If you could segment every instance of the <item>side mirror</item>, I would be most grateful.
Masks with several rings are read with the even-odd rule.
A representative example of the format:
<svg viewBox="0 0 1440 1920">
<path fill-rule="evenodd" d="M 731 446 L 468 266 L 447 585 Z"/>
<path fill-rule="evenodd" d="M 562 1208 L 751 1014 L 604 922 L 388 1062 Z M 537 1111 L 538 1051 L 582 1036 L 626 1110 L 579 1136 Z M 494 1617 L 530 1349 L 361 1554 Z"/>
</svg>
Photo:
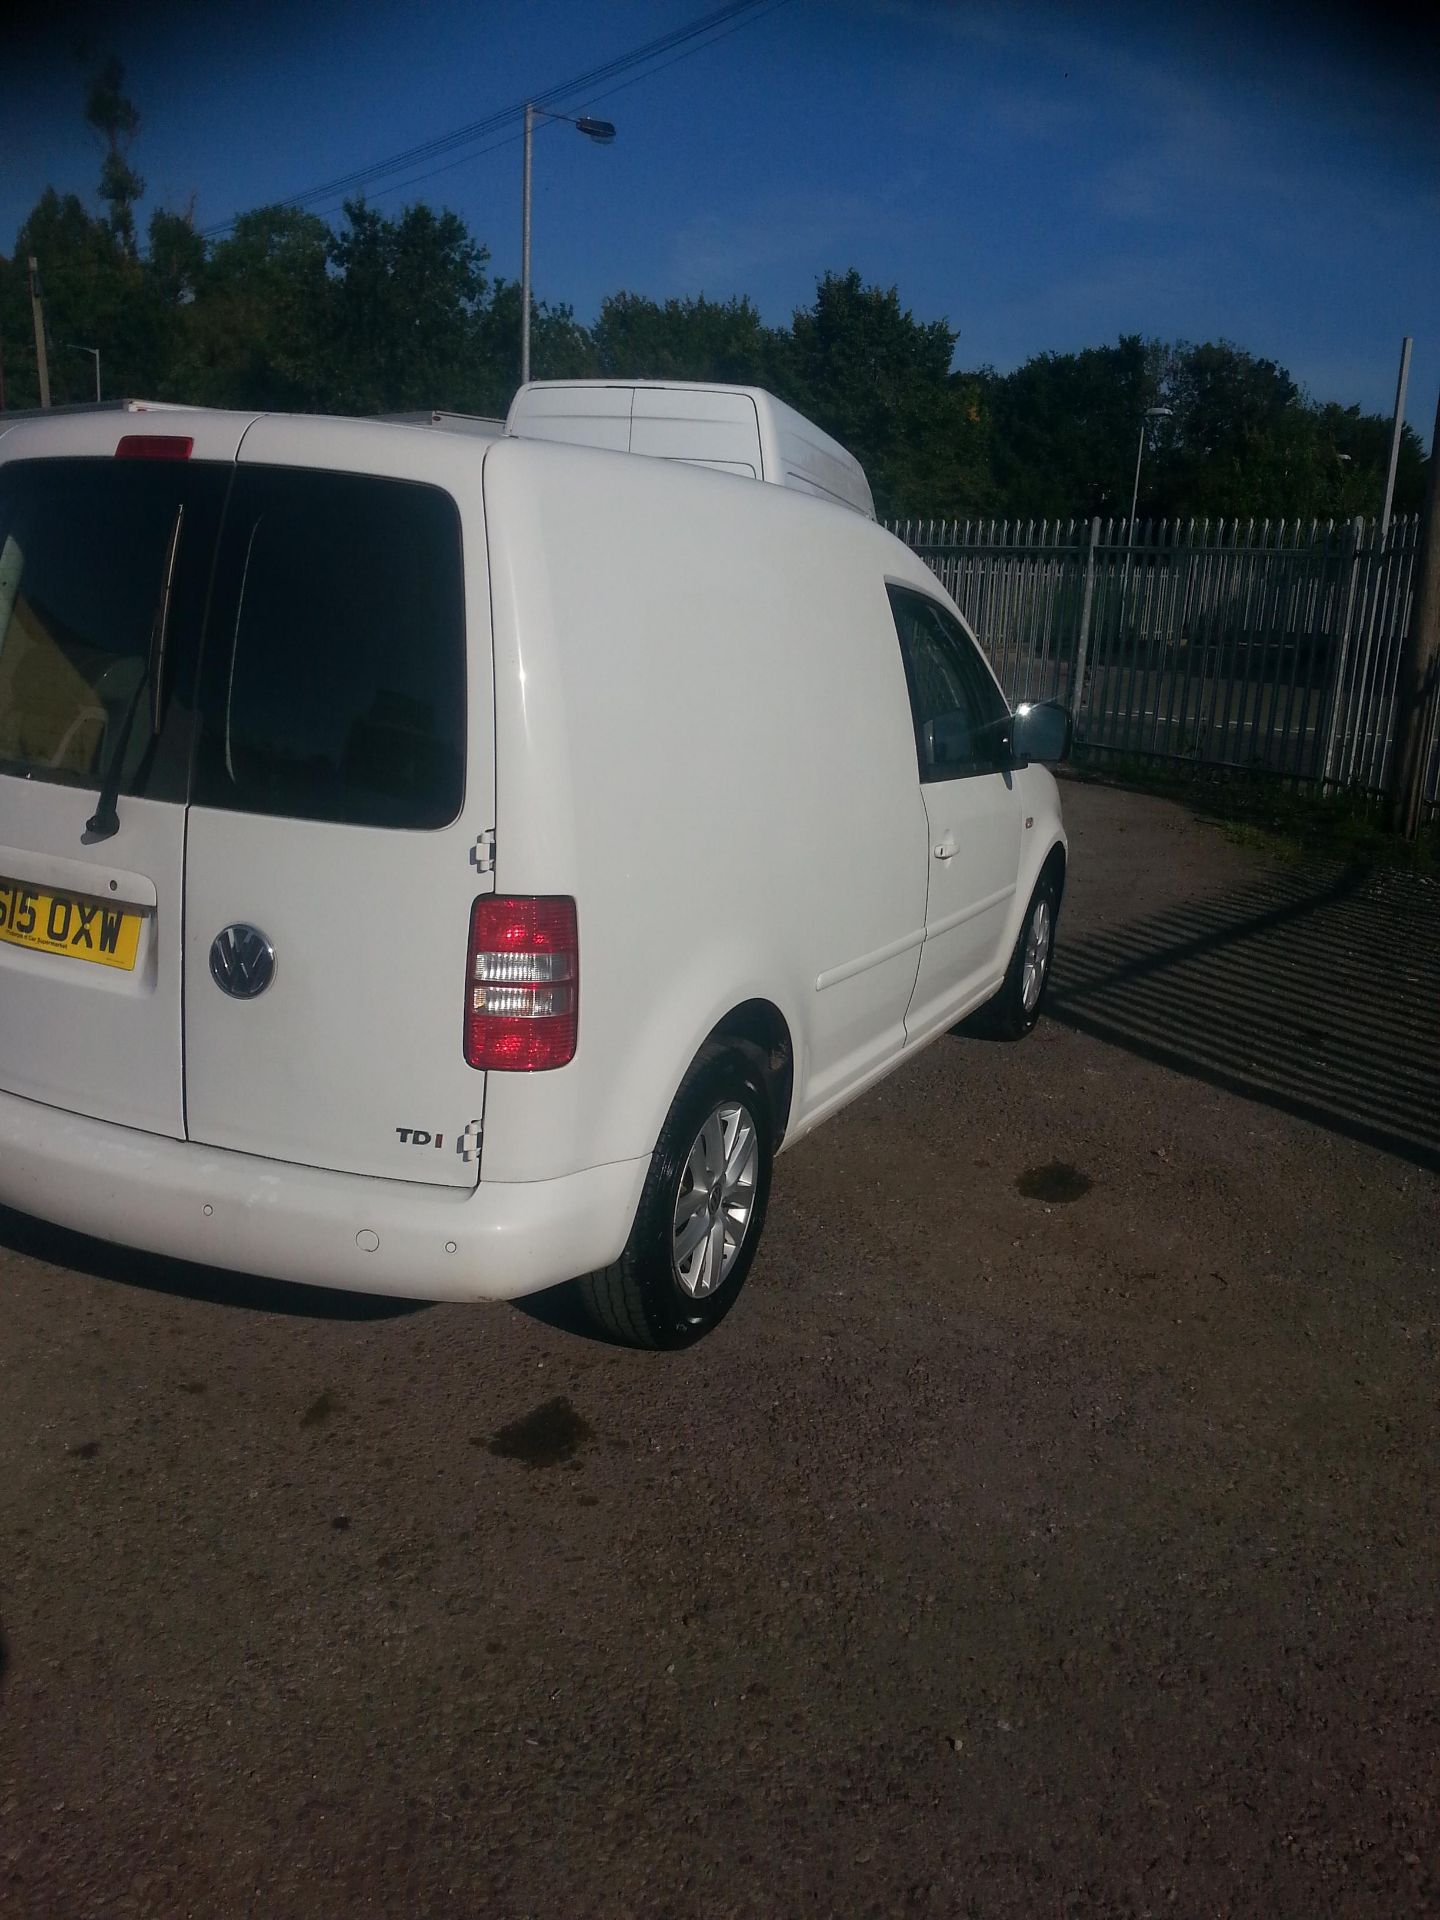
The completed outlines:
<svg viewBox="0 0 1440 1920">
<path fill-rule="evenodd" d="M 1032 760 L 1048 763 L 1061 762 L 1069 756 L 1073 735 L 1073 721 L 1069 710 L 1061 701 L 1054 700 L 1036 704 L 1023 703 L 1014 711 L 1011 753 L 1016 763 L 1023 764 Z"/>
</svg>

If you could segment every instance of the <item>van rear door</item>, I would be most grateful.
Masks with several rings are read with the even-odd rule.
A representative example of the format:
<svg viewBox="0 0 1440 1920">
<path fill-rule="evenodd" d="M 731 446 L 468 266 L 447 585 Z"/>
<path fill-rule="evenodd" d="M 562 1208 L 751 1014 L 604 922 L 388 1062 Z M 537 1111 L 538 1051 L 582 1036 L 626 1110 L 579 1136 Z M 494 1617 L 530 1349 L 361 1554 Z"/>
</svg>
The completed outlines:
<svg viewBox="0 0 1440 1920">
<path fill-rule="evenodd" d="M 182 1138 L 181 951 L 186 790 L 198 646 L 217 528 L 236 446 L 247 421 L 230 416 L 170 413 L 162 417 L 94 416 L 14 428 L 0 443 L 0 1088 L 68 1111 Z M 98 830 L 100 790 L 109 774 L 114 792 L 113 832 Z"/>
<path fill-rule="evenodd" d="M 220 545 L 202 676 L 186 881 L 185 1050 L 189 1135 L 195 1141 L 316 1167 L 454 1186 L 475 1185 L 484 1078 L 463 1060 L 464 979 L 471 903 L 494 884 L 481 845 L 494 820 L 493 696 L 481 480 L 485 443 L 394 426 L 265 418 L 254 426 L 241 451 Z"/>
</svg>

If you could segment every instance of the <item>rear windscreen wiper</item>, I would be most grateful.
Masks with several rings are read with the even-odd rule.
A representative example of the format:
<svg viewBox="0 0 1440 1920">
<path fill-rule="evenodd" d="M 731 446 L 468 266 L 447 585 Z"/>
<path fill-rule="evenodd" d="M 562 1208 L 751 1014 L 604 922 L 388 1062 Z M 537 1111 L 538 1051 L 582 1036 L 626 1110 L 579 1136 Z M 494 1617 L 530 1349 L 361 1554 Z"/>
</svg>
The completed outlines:
<svg viewBox="0 0 1440 1920">
<path fill-rule="evenodd" d="M 162 708 L 164 655 L 173 585 L 185 508 L 183 504 L 177 507 L 168 542 L 160 590 L 153 617 L 146 662 L 124 714 L 103 777 L 95 811 L 86 824 L 87 840 L 107 839 L 119 831 L 116 802 L 134 720 L 142 696 L 150 689 L 151 737 L 158 735 Z"/>
</svg>

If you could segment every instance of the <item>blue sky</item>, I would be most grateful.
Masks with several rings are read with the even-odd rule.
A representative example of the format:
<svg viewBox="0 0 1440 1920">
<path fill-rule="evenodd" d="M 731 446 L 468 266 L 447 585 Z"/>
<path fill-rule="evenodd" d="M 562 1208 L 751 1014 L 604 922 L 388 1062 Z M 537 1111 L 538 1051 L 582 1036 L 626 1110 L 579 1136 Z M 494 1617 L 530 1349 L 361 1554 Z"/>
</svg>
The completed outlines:
<svg viewBox="0 0 1440 1920">
<path fill-rule="evenodd" d="M 1034 353 L 1104 343 L 1130 330 L 1169 339 L 1223 338 L 1284 363 L 1314 396 L 1389 412 L 1401 335 L 1416 335 L 1407 415 L 1428 443 L 1440 379 L 1440 68 L 1400 42 L 1382 9 L 1220 8 L 875 0 L 766 0 L 754 18 L 711 47 L 613 91 L 573 97 L 616 121 L 616 144 L 596 149 L 565 126 L 547 126 L 535 143 L 535 290 L 591 319 L 605 292 L 753 297 L 768 321 L 784 322 L 828 267 L 894 285 L 919 318 L 946 316 L 961 335 L 956 364 L 1008 369 Z M 696 18 L 719 0 L 371 0 L 371 4 L 108 8 L 94 42 L 119 53 L 144 124 L 132 155 L 155 203 L 194 207 L 202 227 L 470 123 Z M 0 246 L 5 247 L 46 182 L 92 198 L 100 155 L 83 121 L 78 13 L 49 7 L 0 68 L 5 163 L 0 181 Z M 490 250 L 495 272 L 518 276 L 520 143 L 509 133 L 431 178 L 370 192 L 389 211 L 416 197 L 453 207 Z"/>
</svg>

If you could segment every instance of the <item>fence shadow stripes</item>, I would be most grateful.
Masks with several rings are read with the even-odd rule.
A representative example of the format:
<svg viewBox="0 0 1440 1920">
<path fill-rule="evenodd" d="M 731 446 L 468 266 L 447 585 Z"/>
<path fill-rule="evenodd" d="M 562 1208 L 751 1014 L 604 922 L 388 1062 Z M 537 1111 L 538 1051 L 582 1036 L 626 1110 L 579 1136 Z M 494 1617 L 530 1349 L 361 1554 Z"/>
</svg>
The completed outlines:
<svg viewBox="0 0 1440 1920">
<path fill-rule="evenodd" d="M 1130 1051 L 1440 1172 L 1440 881 L 1412 874 L 1374 874 L 1364 870 L 1308 867 L 1273 871 L 1240 892 L 1187 903 L 1147 921 L 1093 932 L 1072 943 L 1060 940 L 1048 1009 L 1054 1019 Z"/>
</svg>

